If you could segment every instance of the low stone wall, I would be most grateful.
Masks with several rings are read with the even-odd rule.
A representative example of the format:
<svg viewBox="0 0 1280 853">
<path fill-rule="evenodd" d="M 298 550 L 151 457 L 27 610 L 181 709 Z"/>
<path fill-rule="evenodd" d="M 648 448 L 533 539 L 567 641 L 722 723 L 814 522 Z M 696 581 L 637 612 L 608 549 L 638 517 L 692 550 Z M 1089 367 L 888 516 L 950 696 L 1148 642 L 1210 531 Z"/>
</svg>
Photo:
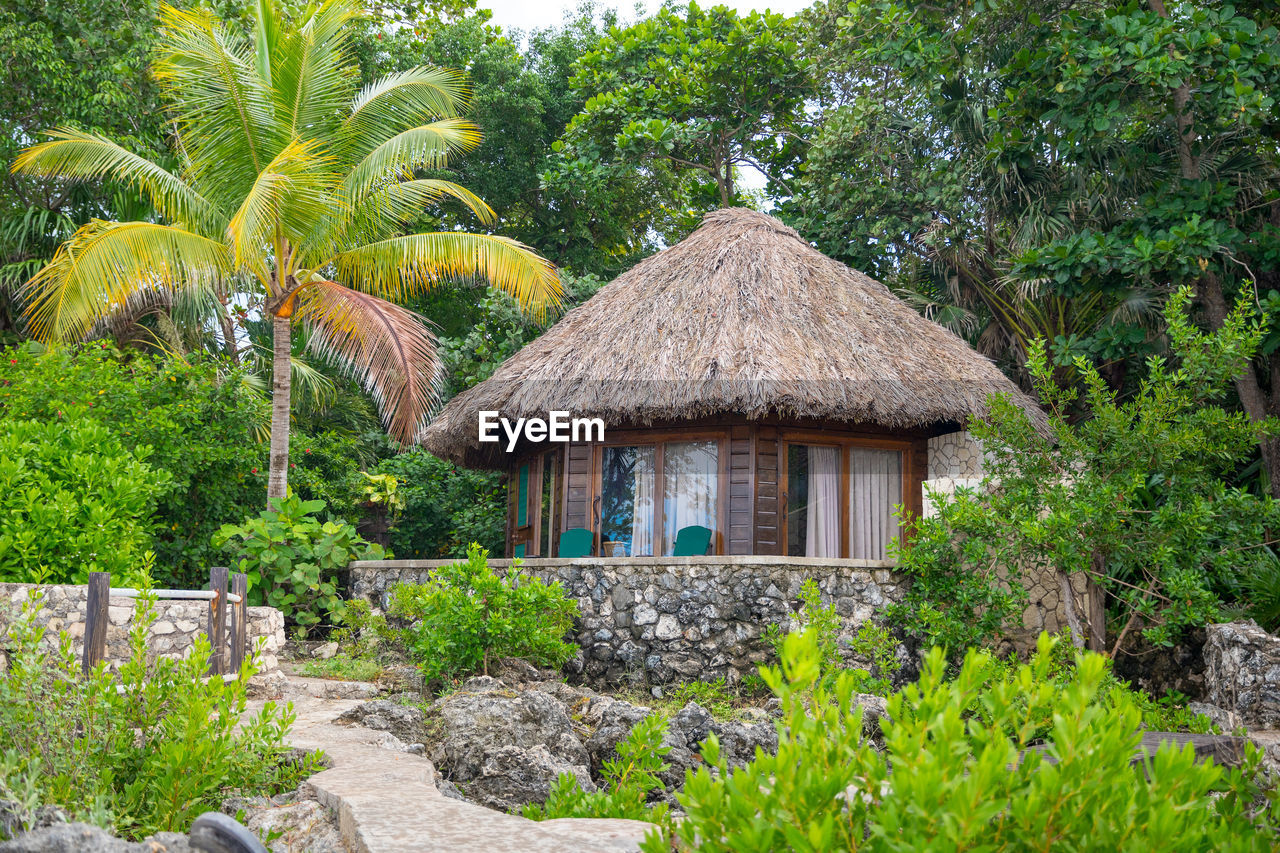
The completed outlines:
<svg viewBox="0 0 1280 853">
<path fill-rule="evenodd" d="M 190 653 L 197 636 L 206 634 L 208 605 L 205 601 L 157 601 L 147 649 L 156 656 L 184 657 Z M 51 649 L 57 646 L 60 632 L 65 632 L 71 637 L 77 658 L 82 655 L 87 605 L 87 586 L 51 585 L 38 587 L 44 593 L 37 620 L 46 627 L 45 644 Z M 280 670 L 277 657 L 285 642 L 283 614 L 275 608 L 250 606 L 248 610 L 247 633 L 251 650 L 258 650 L 259 673 L 270 674 Z M 110 597 L 105 659 L 114 667 L 129 657 L 128 637 L 136 602 L 130 598 Z M 5 583 L 0 585 L 0 650 L 9 647 L 8 627 L 30 596 L 33 585 Z"/>
<path fill-rule="evenodd" d="M 581 618 L 576 638 L 584 654 L 570 666 L 570 673 L 596 683 L 664 683 L 676 680 L 727 678 L 735 682 L 771 657 L 762 635 L 769 624 L 786 623 L 798 609 L 801 584 L 810 577 L 818 582 L 825 603 L 834 603 L 848 635 L 901 595 L 890 562 L 804 558 L 721 556 L 692 558 L 638 558 L 530 559 L 523 562 L 524 571 L 549 581 L 558 579 L 579 603 Z M 385 608 L 388 591 L 397 582 L 422 583 L 433 569 L 451 561 L 370 561 L 351 564 L 351 593 Z M 494 568 L 508 568 L 510 560 L 490 560 Z"/>
</svg>

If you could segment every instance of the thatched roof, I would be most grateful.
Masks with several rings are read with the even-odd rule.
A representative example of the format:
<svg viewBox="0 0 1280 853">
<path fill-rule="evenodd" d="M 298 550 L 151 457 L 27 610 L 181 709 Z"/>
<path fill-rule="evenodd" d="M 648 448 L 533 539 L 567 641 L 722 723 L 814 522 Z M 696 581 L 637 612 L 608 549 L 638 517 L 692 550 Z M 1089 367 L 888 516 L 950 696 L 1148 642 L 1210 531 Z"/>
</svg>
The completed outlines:
<svg viewBox="0 0 1280 853">
<path fill-rule="evenodd" d="M 422 445 L 435 454 L 466 465 L 496 467 L 504 464 L 498 446 L 478 443 L 478 412 L 492 409 L 507 417 L 546 417 L 549 410 L 564 410 L 576 417 L 602 417 L 609 426 L 737 413 L 752 418 L 768 416 L 832 419 L 894 429 L 964 424 L 971 414 L 984 414 L 989 393 L 1006 392 L 1033 410 L 1035 406 L 993 364 L 952 333 L 916 313 L 880 283 L 816 251 L 793 230 L 772 217 L 744 208 L 712 211 L 687 239 L 637 264 L 504 363 L 491 378 L 454 398 L 425 431 Z"/>
</svg>

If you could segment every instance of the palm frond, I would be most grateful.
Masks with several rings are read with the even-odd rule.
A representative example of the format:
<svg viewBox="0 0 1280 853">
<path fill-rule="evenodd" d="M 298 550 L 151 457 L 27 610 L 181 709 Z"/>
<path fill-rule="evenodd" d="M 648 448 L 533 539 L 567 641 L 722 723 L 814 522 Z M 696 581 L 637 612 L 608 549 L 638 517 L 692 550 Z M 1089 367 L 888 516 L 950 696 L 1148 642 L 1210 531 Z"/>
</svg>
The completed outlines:
<svg viewBox="0 0 1280 853">
<path fill-rule="evenodd" d="M 357 201 L 386 183 L 411 179 L 415 169 L 433 169 L 445 167 L 451 156 L 471 151 L 479 145 L 481 136 L 478 127 L 469 121 L 454 118 L 445 119 L 398 133 L 375 147 L 354 166 L 344 181 L 342 190 Z"/>
<path fill-rule="evenodd" d="M 326 215 L 336 202 L 330 194 L 331 176 L 327 173 L 328 161 L 319 155 L 317 144 L 294 139 L 260 173 L 227 226 L 238 267 L 250 270 L 265 283 L 271 279 L 268 266 L 272 258 L 279 262 L 283 253 L 279 240 L 286 239 L 297 242 L 304 234 L 304 228 Z"/>
<path fill-rule="evenodd" d="M 277 38 L 278 48 L 272 52 L 270 80 L 281 121 L 291 135 L 313 137 L 335 130 L 343 108 L 350 100 L 356 84 L 356 68 L 347 57 L 349 24 L 361 14 L 359 8 L 349 0 L 327 0 L 313 8 L 297 26 Z"/>
<path fill-rule="evenodd" d="M 79 340 L 96 321 L 124 304 L 134 292 L 147 288 L 177 289 L 195 285 L 211 285 L 229 271 L 229 259 L 225 244 L 172 226 L 143 222 L 120 223 L 94 220 L 81 228 L 58 249 L 53 259 L 28 282 L 22 293 L 27 299 L 26 318 L 35 336 L 42 340 Z"/>
<path fill-rule="evenodd" d="M 424 427 L 433 408 L 438 404 L 443 381 L 442 366 L 437 353 L 435 338 L 421 317 L 405 308 L 329 281 L 313 283 L 301 292 L 298 316 L 311 330 L 310 348 L 338 363 L 371 394 L 392 439 L 411 444 Z"/>
<path fill-rule="evenodd" d="M 479 277 L 514 296 L 523 309 L 540 321 L 545 318 L 548 309 L 559 305 L 563 289 L 554 267 L 530 248 L 510 238 L 455 232 L 436 232 L 397 237 L 369 244 L 338 254 L 333 261 L 341 277 L 366 291 L 393 301 L 403 301 L 406 297 L 428 291 L 442 281 Z"/>
<path fill-rule="evenodd" d="M 305 258 L 299 262 L 311 268 L 323 267 L 331 255 L 343 248 L 377 241 L 391 237 L 407 224 L 420 217 L 426 208 L 445 198 L 455 199 L 472 211 L 483 224 L 488 225 L 496 221 L 495 213 L 484 201 L 461 185 L 449 181 L 434 179 L 421 179 L 400 183 L 392 183 L 367 196 L 355 206 L 337 211 L 319 222 L 315 231 L 303 244 Z"/>
<path fill-rule="evenodd" d="M 289 143 L 291 135 L 277 120 L 271 89 L 257 70 L 254 45 L 228 31 L 208 10 L 180 10 L 165 5 L 161 12 L 162 35 L 154 73 L 177 120 L 184 150 L 190 158 L 197 185 L 204 187 L 227 209 L 233 209 L 261 170 Z"/>
<path fill-rule="evenodd" d="M 387 75 L 369 84 L 355 96 L 344 124 L 344 136 L 357 144 L 363 139 L 373 139 L 375 144 L 404 128 L 428 123 L 433 120 L 459 116 L 470 104 L 470 95 L 465 74 L 453 70 L 424 66 L 419 66 Z"/>
<path fill-rule="evenodd" d="M 49 140 L 30 147 L 20 153 L 12 167 L 14 173 L 78 180 L 97 180 L 108 177 L 127 183 L 143 192 L 159 214 L 172 222 L 197 231 L 210 224 L 214 214 L 214 205 L 184 180 L 152 162 L 103 137 L 70 128 L 61 128 L 51 132 Z"/>
</svg>

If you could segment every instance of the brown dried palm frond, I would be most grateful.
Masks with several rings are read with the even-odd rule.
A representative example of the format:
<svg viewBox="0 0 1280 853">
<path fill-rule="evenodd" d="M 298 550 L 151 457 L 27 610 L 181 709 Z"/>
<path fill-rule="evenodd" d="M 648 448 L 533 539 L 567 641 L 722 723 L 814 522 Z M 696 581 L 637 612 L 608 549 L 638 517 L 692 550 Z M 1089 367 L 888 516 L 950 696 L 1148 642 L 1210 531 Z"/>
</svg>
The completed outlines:
<svg viewBox="0 0 1280 853">
<path fill-rule="evenodd" d="M 437 354 L 436 339 L 423 317 L 408 309 L 328 280 L 308 284 L 299 297 L 298 317 L 311 329 L 309 349 L 334 361 L 368 390 L 383 418 L 389 436 L 403 444 L 415 441 L 438 402 L 443 384 L 442 364 Z"/>
</svg>

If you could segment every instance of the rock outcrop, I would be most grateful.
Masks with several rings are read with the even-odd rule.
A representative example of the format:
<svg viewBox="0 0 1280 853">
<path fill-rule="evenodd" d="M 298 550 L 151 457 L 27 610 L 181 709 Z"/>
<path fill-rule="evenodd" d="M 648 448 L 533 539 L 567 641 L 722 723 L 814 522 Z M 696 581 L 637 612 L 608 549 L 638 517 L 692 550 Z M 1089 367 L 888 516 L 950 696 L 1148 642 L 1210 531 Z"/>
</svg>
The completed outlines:
<svg viewBox="0 0 1280 853">
<path fill-rule="evenodd" d="M 1251 620 L 1208 626 L 1206 630 L 1205 657 L 1205 678 L 1207 701 L 1217 707 L 1236 714 L 1248 726 L 1269 729 L 1280 728 L 1280 637 L 1269 634 Z"/>
</svg>

